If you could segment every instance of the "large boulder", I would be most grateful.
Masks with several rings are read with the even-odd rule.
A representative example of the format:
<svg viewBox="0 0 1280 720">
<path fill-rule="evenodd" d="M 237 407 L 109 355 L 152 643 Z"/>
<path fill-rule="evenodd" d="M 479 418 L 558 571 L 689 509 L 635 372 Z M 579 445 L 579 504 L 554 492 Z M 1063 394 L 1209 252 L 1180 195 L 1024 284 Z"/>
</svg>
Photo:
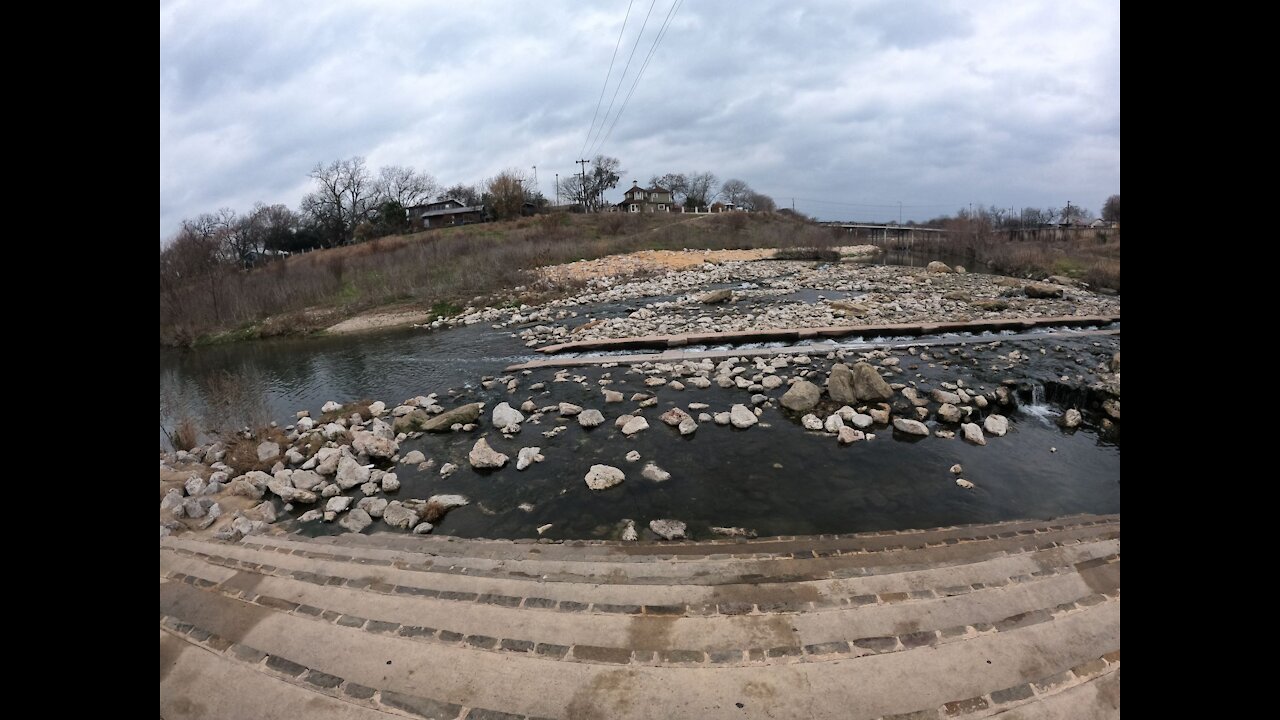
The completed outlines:
<svg viewBox="0 0 1280 720">
<path fill-rule="evenodd" d="M 900 418 L 895 418 L 893 421 L 893 427 L 897 430 L 906 434 L 920 436 L 929 436 L 929 428 L 919 421 Z"/>
<path fill-rule="evenodd" d="M 171 488 L 161 502 L 160 506 L 161 510 L 166 510 L 172 513 L 174 510 L 183 506 L 184 499 L 181 489 Z"/>
<path fill-rule="evenodd" d="M 654 533 L 667 540 L 682 539 L 686 537 L 686 523 L 680 521 L 668 519 L 650 520 L 649 527 Z"/>
<path fill-rule="evenodd" d="M 540 453 L 540 447 L 526 447 L 519 450 L 516 466 L 517 470 L 524 470 L 533 463 L 542 461 L 546 458 Z"/>
<path fill-rule="evenodd" d="M 732 406 L 730 413 L 730 421 L 733 426 L 737 428 L 747 428 L 758 423 L 758 418 L 754 413 L 741 404 L 736 404 Z"/>
<path fill-rule="evenodd" d="M 722 303 L 731 300 L 733 296 L 732 290 L 728 289 L 719 289 L 701 295 L 698 299 L 701 303 L 708 304 L 713 304 Z"/>
<path fill-rule="evenodd" d="M 484 403 L 478 402 L 461 406 L 445 412 L 418 423 L 415 429 L 427 432 L 449 432 L 451 427 L 455 423 L 465 424 L 474 422 L 478 419 Z M 415 413 L 412 413 L 406 417 L 413 417 Z M 397 432 L 401 431 L 397 426 Z"/>
<path fill-rule="evenodd" d="M 633 416 L 622 425 L 621 430 L 624 434 L 629 436 L 649 428 L 649 424 L 643 416 Z"/>
<path fill-rule="evenodd" d="M 955 404 L 945 403 L 939 407 L 937 412 L 938 418 L 945 422 L 952 423 L 957 423 L 961 421 L 962 417 L 962 412 Z"/>
<path fill-rule="evenodd" d="M 231 482 L 229 486 L 229 493 L 232 495 L 238 495 L 247 497 L 253 499 L 261 499 L 264 494 L 264 490 L 258 487 L 245 478 L 241 477 Z"/>
<path fill-rule="evenodd" d="M 961 427 L 964 439 L 972 443 L 979 445 L 985 445 L 986 441 L 981 427 L 975 423 L 964 423 Z"/>
<path fill-rule="evenodd" d="M 344 456 L 339 460 L 335 481 L 341 490 L 347 490 L 370 481 L 371 468 L 366 467 L 350 456 Z"/>
<path fill-rule="evenodd" d="M 431 523 L 437 523 L 452 509 L 470 504 L 465 496 L 455 494 L 432 495 L 423 506 L 421 519 Z"/>
<path fill-rule="evenodd" d="M 956 393 L 951 392 L 938 388 L 931 391 L 931 396 L 933 400 L 940 403 L 956 405 L 963 404 L 960 396 Z"/>
<path fill-rule="evenodd" d="M 861 317 L 867 314 L 871 310 L 867 305 L 853 302 L 848 300 L 833 300 L 828 303 L 833 309 L 842 311 L 847 315 L 852 315 L 857 317 Z"/>
<path fill-rule="evenodd" d="M 398 450 L 398 444 L 393 440 L 368 431 L 356 431 L 353 435 L 352 448 L 358 453 L 362 453 L 371 458 L 388 459 L 394 456 Z"/>
<path fill-rule="evenodd" d="M 853 381 L 852 374 L 848 366 L 842 363 L 836 363 L 832 367 L 827 380 L 827 391 L 831 398 L 835 401 L 847 404 L 854 404 L 858 402 L 856 394 L 853 388 Z"/>
<path fill-rule="evenodd" d="M 484 437 L 477 440 L 468 456 L 469 461 L 473 467 L 479 469 L 500 468 L 509 460 L 508 456 L 491 449 Z"/>
<path fill-rule="evenodd" d="M 320 475 L 313 471 L 309 470 L 299 470 L 292 473 L 290 477 L 291 482 L 295 488 L 307 491 L 311 490 L 321 483 L 323 480 Z"/>
<path fill-rule="evenodd" d="M 201 494 L 206 488 L 208 484 L 205 479 L 197 475 L 193 475 L 185 481 L 184 486 L 187 495 L 193 496 Z"/>
<path fill-rule="evenodd" d="M 372 524 L 372 518 L 370 514 L 363 509 L 357 508 L 347 513 L 338 523 L 342 527 L 348 531 L 354 533 L 360 533 Z"/>
<path fill-rule="evenodd" d="M 683 410 L 677 407 L 672 407 L 660 416 L 660 420 L 669 426 L 678 427 L 685 419 L 691 419 L 689 415 Z"/>
<path fill-rule="evenodd" d="M 998 414 L 991 414 L 986 417 L 984 421 L 983 426 L 986 432 L 996 436 L 1004 436 L 1008 431 L 1008 421 L 1006 417 Z"/>
<path fill-rule="evenodd" d="M 603 415 L 599 410 L 593 409 L 585 409 L 577 416 L 579 424 L 584 428 L 592 428 L 600 425 L 604 423 L 605 419 Z"/>
<path fill-rule="evenodd" d="M 495 427 L 501 429 L 524 422 L 524 415 L 519 411 L 513 408 L 506 402 L 502 402 L 495 407 L 492 413 L 492 422 Z"/>
<path fill-rule="evenodd" d="M 264 441 L 257 446 L 257 457 L 260 462 L 264 463 L 273 462 L 281 456 L 281 448 L 279 444 L 271 441 Z"/>
<path fill-rule="evenodd" d="M 641 473 L 644 478 L 654 482 L 665 482 L 671 478 L 671 474 L 657 466 L 656 464 L 649 462 L 644 467 Z"/>
<path fill-rule="evenodd" d="M 383 510 L 383 521 L 393 527 L 407 530 L 417 524 L 419 520 L 418 513 L 414 510 L 407 507 L 399 501 L 391 501 Z"/>
<path fill-rule="evenodd" d="M 316 460 L 315 472 L 323 476 L 327 476 L 335 474 L 342 455 L 339 448 L 327 448 L 320 448 L 312 460 Z"/>
<path fill-rule="evenodd" d="M 1030 298 L 1061 298 L 1064 294 L 1064 289 L 1062 286 L 1048 283 L 1032 283 L 1027 285 L 1024 289 L 1026 296 Z"/>
<path fill-rule="evenodd" d="M 797 380 L 783 395 L 780 401 L 783 406 L 795 412 L 803 413 L 808 411 L 817 405 L 821 396 L 821 389 L 813 383 L 806 380 Z"/>
<path fill-rule="evenodd" d="M 584 478 L 587 485 L 591 490 L 604 490 L 621 483 L 625 478 L 625 472 L 615 467 L 597 464 L 592 466 Z"/>
<path fill-rule="evenodd" d="M 427 461 L 424 453 L 419 450 L 412 450 L 403 456 L 400 461 L 402 464 L 417 465 Z"/>
<path fill-rule="evenodd" d="M 851 367 L 851 382 L 855 400 L 841 400 L 841 402 L 876 402 L 890 400 L 893 396 L 893 391 L 889 384 L 882 378 L 874 367 L 864 362 L 860 362 Z"/>
<path fill-rule="evenodd" d="M 383 498 L 366 497 L 357 502 L 357 508 L 365 512 L 372 518 L 381 518 L 385 509 L 389 504 L 387 500 Z"/>
<path fill-rule="evenodd" d="M 866 435 L 862 431 L 847 427 L 841 427 L 838 432 L 838 440 L 840 444 L 850 444 L 864 439 Z"/>
<path fill-rule="evenodd" d="M 1102 409 L 1109 417 L 1115 420 L 1120 420 L 1120 401 L 1112 398 L 1102 402 Z"/>
<path fill-rule="evenodd" d="M 949 273 L 953 272 L 951 267 L 939 261 L 931 261 L 926 267 L 926 271 L 930 273 Z"/>
</svg>

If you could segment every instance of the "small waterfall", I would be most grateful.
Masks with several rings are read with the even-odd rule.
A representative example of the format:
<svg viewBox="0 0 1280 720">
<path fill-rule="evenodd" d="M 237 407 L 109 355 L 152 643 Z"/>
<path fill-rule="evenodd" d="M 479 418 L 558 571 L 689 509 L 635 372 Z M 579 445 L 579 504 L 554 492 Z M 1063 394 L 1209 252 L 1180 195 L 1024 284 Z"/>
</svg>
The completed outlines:
<svg viewBox="0 0 1280 720">
<path fill-rule="evenodd" d="M 1035 417 L 1047 425 L 1053 425 L 1059 414 L 1053 407 L 1046 402 L 1044 385 L 1037 382 L 1030 385 L 1030 393 L 1031 399 L 1030 403 L 1019 407 L 1021 411 Z"/>
</svg>

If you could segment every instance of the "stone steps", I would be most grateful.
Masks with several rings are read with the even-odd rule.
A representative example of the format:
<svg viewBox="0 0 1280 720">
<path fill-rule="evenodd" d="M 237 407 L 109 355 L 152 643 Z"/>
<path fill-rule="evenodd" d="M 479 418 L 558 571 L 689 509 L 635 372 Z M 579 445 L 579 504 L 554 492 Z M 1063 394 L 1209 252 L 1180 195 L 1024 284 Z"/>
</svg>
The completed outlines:
<svg viewBox="0 0 1280 720">
<path fill-rule="evenodd" d="M 1120 599 L 1118 517 L 1105 517 L 947 528 L 922 532 L 686 544 L 526 543 L 390 536 L 319 538 L 255 535 L 238 544 L 164 537 L 160 549 L 161 717 L 454 718 L 805 718 L 1118 717 Z"/>
<path fill-rule="evenodd" d="M 754 657 L 814 660 L 900 650 L 917 645 L 955 641 L 986 632 L 995 632 L 1053 619 L 1105 601 L 1107 597 L 1076 573 L 1066 573 L 1007 587 L 985 588 L 969 595 L 910 602 L 846 606 L 826 612 L 690 617 L 671 615 L 572 614 L 476 603 L 464 604 L 423 597 L 406 604 L 404 596 L 368 592 L 230 570 L 177 556 L 160 564 L 164 577 L 271 609 L 325 619 L 338 624 L 430 642 L 471 645 L 494 651 L 531 652 L 539 645 L 560 645 L 571 648 L 582 645 L 616 650 L 615 656 L 628 655 L 630 662 L 746 664 Z M 493 639 L 480 646 L 472 638 Z M 1118 595 L 1118 587 L 1104 590 Z"/>
<path fill-rule="evenodd" d="M 528 578 L 551 582 L 582 582 L 628 584 L 728 584 L 746 582 L 759 584 L 872 575 L 918 568 L 948 566 L 1009 555 L 1068 546 L 1101 539 L 1119 538 L 1119 527 L 1103 525 L 1022 536 L 948 544 L 943 541 L 927 547 L 902 548 L 802 557 L 741 559 L 632 562 L 525 559 L 498 559 L 439 555 L 426 551 L 347 546 L 330 546 L 320 549 L 307 540 L 283 537 L 249 537 L 243 545 L 286 555 L 444 573 L 464 574 L 472 576 Z"/>
<path fill-rule="evenodd" d="M 997 587 L 1071 570 L 1075 565 L 1118 553 L 1118 538 L 1013 554 L 942 567 L 906 568 L 880 574 L 768 583 L 741 582 L 676 584 L 545 581 L 540 578 L 474 575 L 438 567 L 394 567 L 339 560 L 321 560 L 244 545 L 192 543 L 186 540 L 165 538 L 161 551 L 183 554 L 228 568 L 297 579 L 327 586 L 340 586 L 378 593 L 435 597 L 456 602 L 491 604 L 572 612 L 648 614 L 647 606 L 660 606 L 663 615 L 745 614 L 764 610 L 801 612 L 848 605 L 903 602 L 967 593 L 986 587 Z"/>
<path fill-rule="evenodd" d="M 808 558 L 824 556 L 829 551 L 863 552 L 899 549 L 921 549 L 932 544 L 1004 538 L 1095 526 L 1118 527 L 1119 515 L 1082 515 L 1058 517 L 1051 521 L 1026 520 L 964 525 L 933 529 L 874 532 L 852 534 L 720 539 L 698 541 L 628 542 L 605 540 L 582 540 L 568 541 L 544 539 L 495 540 L 462 538 L 445 535 L 409 535 L 402 532 L 379 532 L 371 534 L 343 534 L 306 538 L 305 542 L 315 545 L 353 546 L 427 552 L 440 556 L 456 556 L 496 559 L 558 559 L 587 562 L 597 560 L 652 562 L 658 560 L 678 562 L 687 559 L 766 559 L 791 557 Z M 256 540 L 280 536 L 255 536 Z"/>
</svg>

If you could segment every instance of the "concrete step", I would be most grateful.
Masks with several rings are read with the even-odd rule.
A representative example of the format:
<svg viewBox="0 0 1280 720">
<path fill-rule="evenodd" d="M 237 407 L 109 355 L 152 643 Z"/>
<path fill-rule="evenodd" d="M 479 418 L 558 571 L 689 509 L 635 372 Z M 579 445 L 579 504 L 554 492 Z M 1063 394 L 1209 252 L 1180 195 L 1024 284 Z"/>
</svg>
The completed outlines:
<svg viewBox="0 0 1280 720">
<path fill-rule="evenodd" d="M 764 559 L 793 557 L 821 557 L 835 550 L 852 553 L 902 549 L 921 549 L 932 544 L 1003 538 L 1094 526 L 1119 526 L 1119 515 L 1074 515 L 1047 520 L 1027 520 L 965 525 L 931 529 L 873 532 L 851 534 L 719 539 L 692 541 L 643 541 L 523 539 L 495 540 L 438 535 L 412 535 L 401 532 L 379 530 L 368 534 L 347 533 L 306 538 L 296 535 L 291 538 L 323 545 L 376 547 L 434 554 L 496 559 L 561 559 L 571 561 L 591 561 L 598 560 L 651 562 L 655 559 L 678 562 L 687 559 Z"/>
<path fill-rule="evenodd" d="M 1007 586 L 986 588 L 962 595 L 907 602 L 840 606 L 813 612 L 691 617 L 669 614 L 562 613 L 512 604 L 460 603 L 436 598 L 391 593 L 381 594 L 226 568 L 197 559 L 163 553 L 161 559 L 162 576 L 272 609 L 325 619 L 335 623 L 432 642 L 475 644 L 471 638 L 481 638 L 487 650 L 528 653 L 540 645 L 583 646 L 612 649 L 637 658 L 650 654 L 652 663 L 746 664 L 752 657 L 798 661 L 894 651 L 922 644 L 936 644 L 1051 620 L 1118 595 L 1119 560 L 1092 565 L 1083 574 L 1073 570 Z"/>
<path fill-rule="evenodd" d="M 159 715 L 165 720 L 205 720 L 209 718 L 257 718 L 263 720 L 291 720 L 298 717 L 300 708 L 305 708 L 308 720 L 389 720 L 396 716 L 342 697 L 339 693 L 327 694 L 312 682 L 330 682 L 316 674 L 302 679 L 271 675 L 248 663 L 222 653 L 226 649 L 218 639 L 206 635 L 201 642 L 196 636 L 175 632 L 162 626 L 160 634 L 160 692 Z"/>
<path fill-rule="evenodd" d="M 954 565 L 853 577 L 768 583 L 714 582 L 715 576 L 706 576 L 703 584 L 602 584 L 583 577 L 576 581 L 546 581 L 540 578 L 477 576 L 438 565 L 389 567 L 382 561 L 378 563 L 315 559 L 244 544 L 214 543 L 167 538 L 162 541 L 162 552 L 175 552 L 231 568 L 383 593 L 432 596 L 447 600 L 545 608 L 568 612 L 612 612 L 641 615 L 643 606 L 680 606 L 679 615 L 742 614 L 760 611 L 798 611 L 843 605 L 898 602 L 961 594 L 989 586 L 1002 586 L 1068 570 L 1074 565 L 1119 553 L 1119 540 L 1103 540 L 1010 555 Z M 664 607 L 665 615 L 677 611 Z"/>
<path fill-rule="evenodd" d="M 634 558 L 603 557 L 596 559 L 498 558 L 435 554 L 435 542 L 420 549 L 379 547 L 375 545 L 352 544 L 357 535 L 347 545 L 323 544 L 301 536 L 265 535 L 246 538 L 243 544 L 311 558 L 366 561 L 372 564 L 441 567 L 473 575 L 537 577 L 546 580 L 640 583 L 667 583 L 676 580 L 690 584 L 737 582 L 781 582 L 871 574 L 914 566 L 931 567 L 1119 536 L 1118 525 L 1105 524 L 1036 532 L 1027 529 L 1024 536 L 1010 530 L 993 539 L 948 542 L 940 540 L 907 548 L 899 544 L 880 549 L 855 551 L 835 549 L 764 558 L 706 557 L 673 561 L 646 554 L 641 563 Z"/>
<path fill-rule="evenodd" d="M 253 604 L 183 582 L 161 582 L 161 625 L 264 673 L 301 678 L 316 677 L 335 686 L 322 692 L 333 696 L 353 685 L 373 689 L 370 708 L 420 708 L 426 717 L 493 717 L 495 712 L 546 717 L 653 717 L 656 707 L 662 716 L 724 718 L 780 716 L 873 718 L 978 699 L 991 703 L 994 693 L 1039 678 L 1052 678 L 1099 661 L 1099 656 L 1119 646 L 1120 602 L 1118 596 L 1044 621 L 898 651 L 817 662 L 760 663 L 728 667 L 703 666 L 679 667 L 646 665 L 630 656 L 625 664 L 610 664 L 609 656 L 589 649 L 579 658 L 579 647 L 561 658 L 588 662 L 564 662 L 553 653 L 497 653 L 472 645 L 422 642 L 301 614 Z"/>
</svg>

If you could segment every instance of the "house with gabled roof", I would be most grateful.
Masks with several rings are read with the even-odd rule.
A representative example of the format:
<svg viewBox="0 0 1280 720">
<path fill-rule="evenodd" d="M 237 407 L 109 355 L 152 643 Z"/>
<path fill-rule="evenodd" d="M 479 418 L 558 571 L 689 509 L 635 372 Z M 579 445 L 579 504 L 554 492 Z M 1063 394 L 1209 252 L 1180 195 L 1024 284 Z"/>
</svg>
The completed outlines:
<svg viewBox="0 0 1280 720">
<path fill-rule="evenodd" d="M 624 200 L 615 206 L 617 210 L 624 212 L 669 212 L 674 204 L 671 191 L 656 185 L 650 188 L 642 188 L 633 180 L 633 185 L 624 195 Z"/>
<path fill-rule="evenodd" d="M 435 202 L 408 208 L 407 213 L 410 221 L 415 227 L 430 228 L 485 222 L 491 219 L 491 215 L 483 204 L 468 206 L 458 200 L 451 198 L 445 198 Z"/>
</svg>

